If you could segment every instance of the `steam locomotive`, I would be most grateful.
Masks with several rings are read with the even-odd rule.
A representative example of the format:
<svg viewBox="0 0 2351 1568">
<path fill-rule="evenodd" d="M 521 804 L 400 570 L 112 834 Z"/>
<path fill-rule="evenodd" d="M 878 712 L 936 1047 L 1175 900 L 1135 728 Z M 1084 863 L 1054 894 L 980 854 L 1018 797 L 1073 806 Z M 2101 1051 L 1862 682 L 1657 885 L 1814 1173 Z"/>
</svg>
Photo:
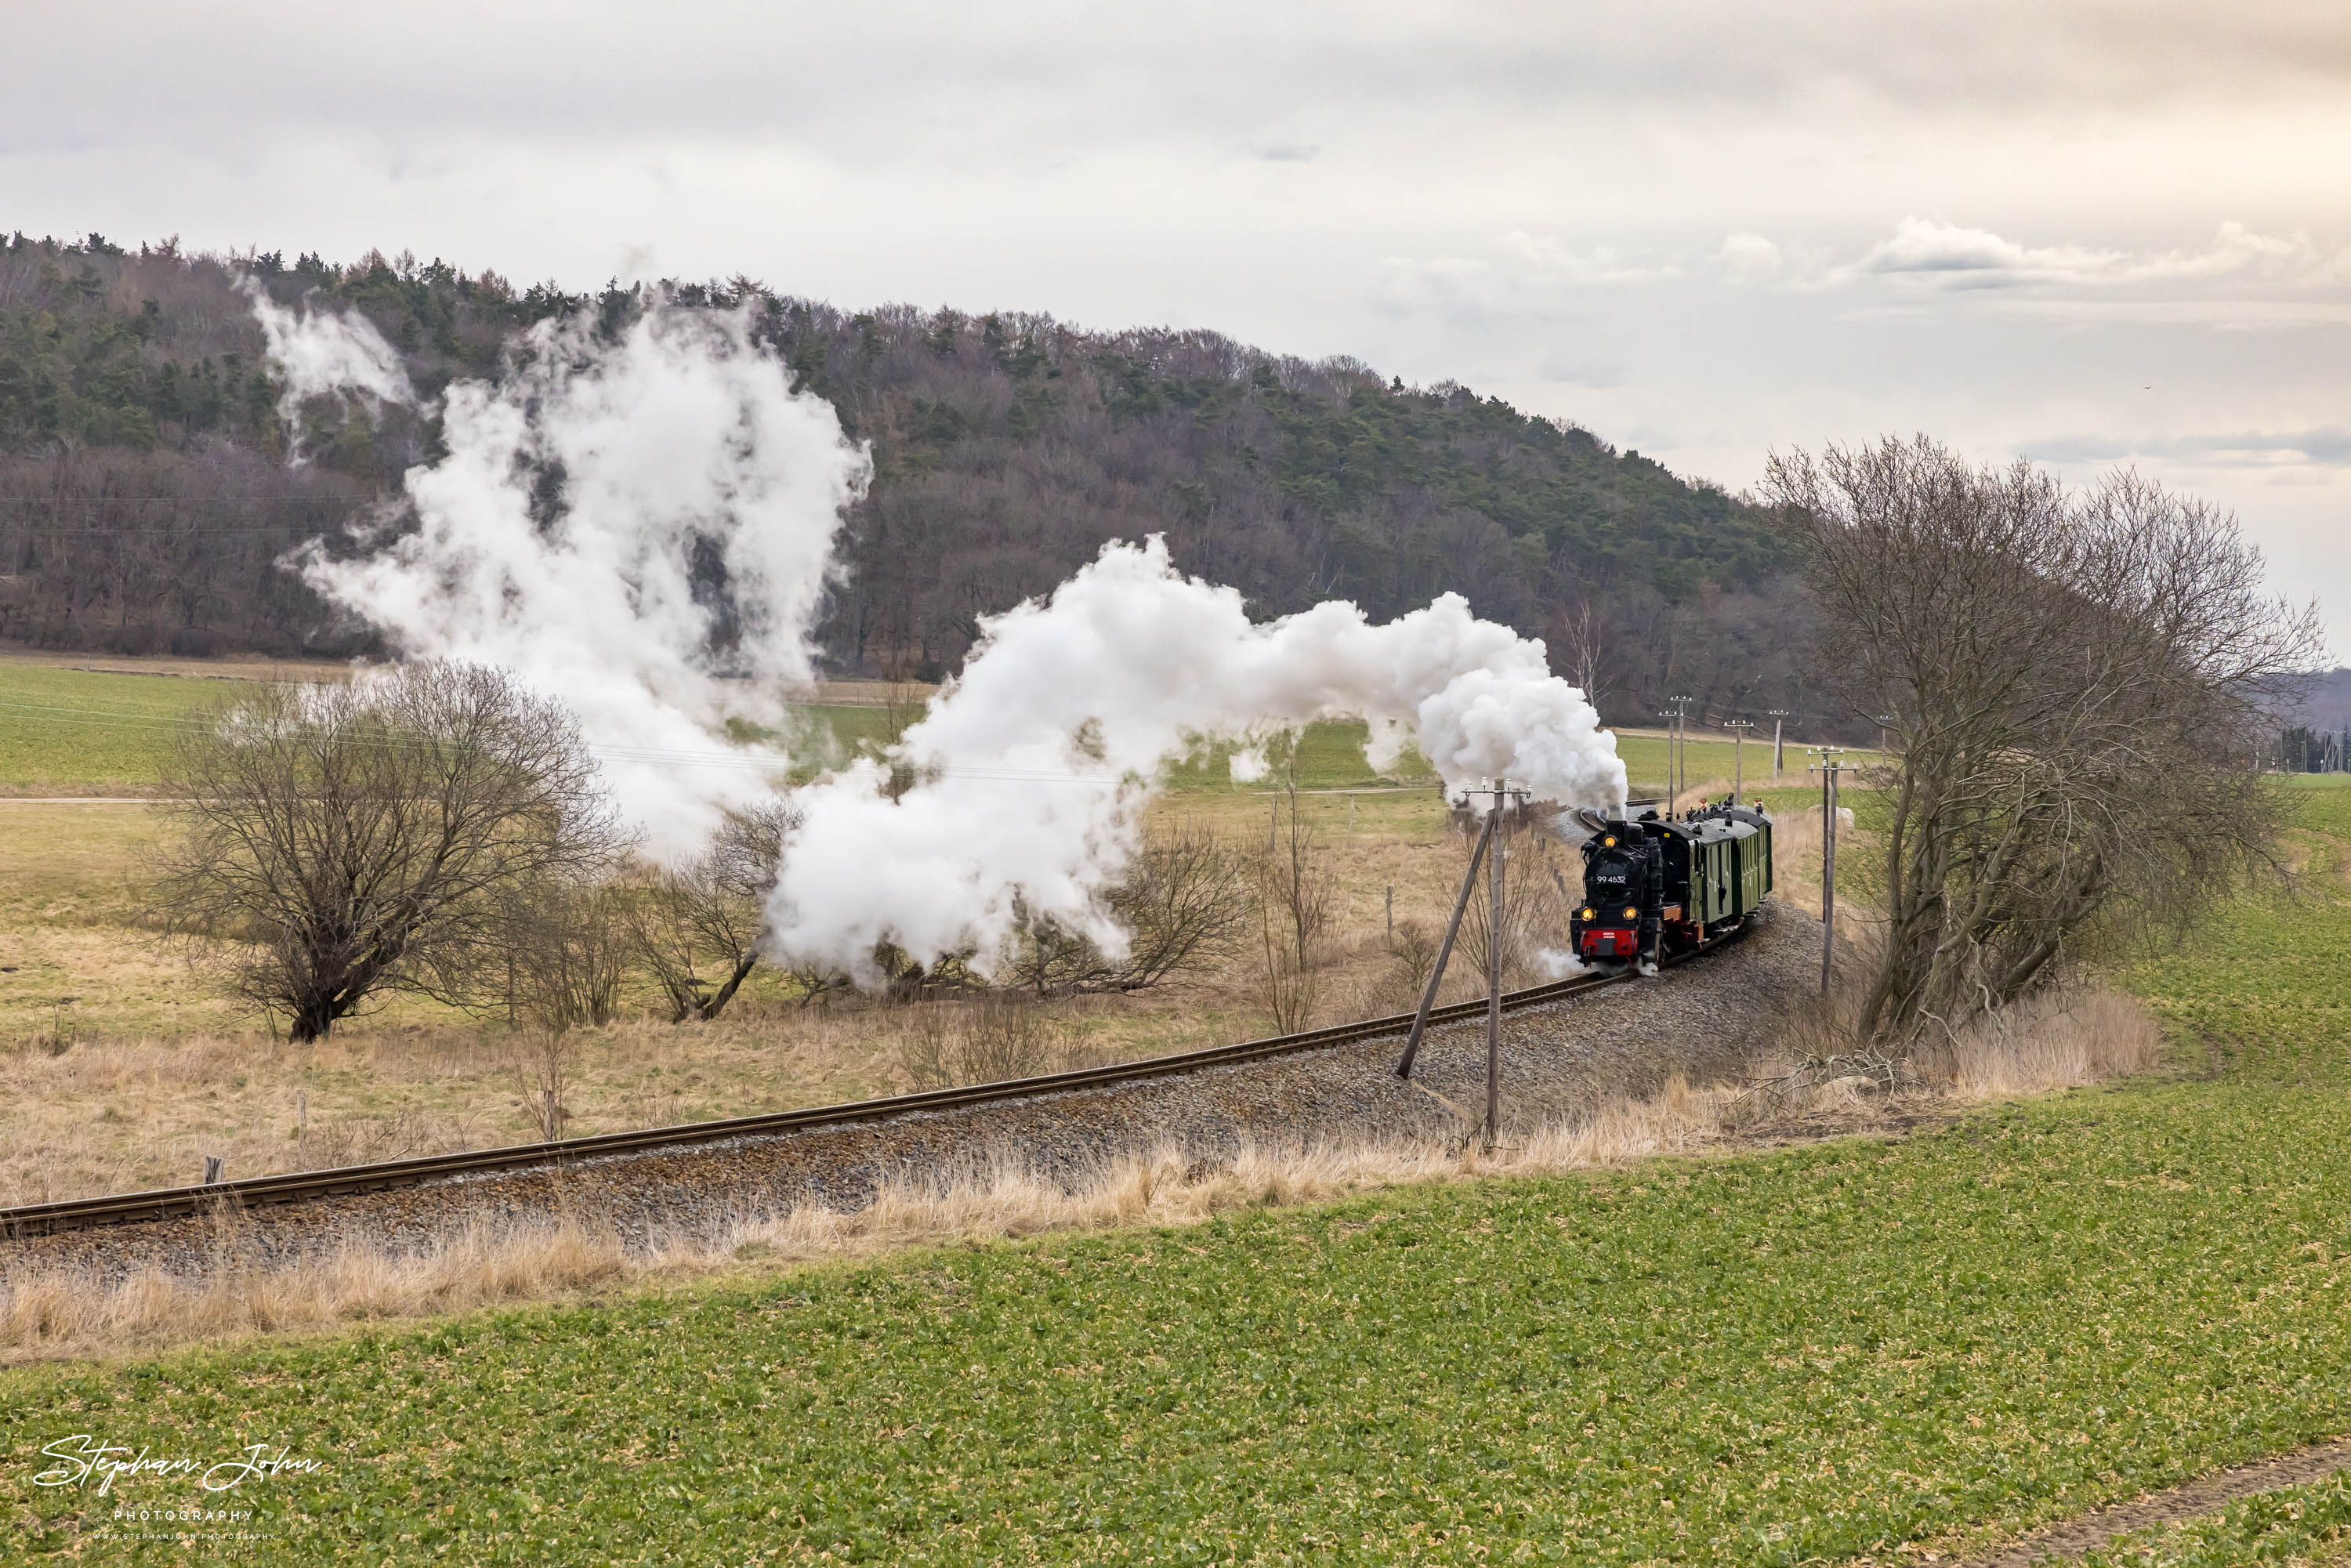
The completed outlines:
<svg viewBox="0 0 2351 1568">
<path fill-rule="evenodd" d="M 1772 885 L 1771 819 L 1762 809 L 1727 802 L 1697 809 L 1678 817 L 1661 817 L 1654 806 L 1635 816 L 1577 812 L 1590 836 L 1584 842 L 1584 903 L 1570 915 L 1572 951 L 1585 963 L 1604 967 L 1637 966 L 1643 974 L 1655 973 L 1660 959 L 1687 952 L 1741 927 L 1754 916 Z"/>
</svg>

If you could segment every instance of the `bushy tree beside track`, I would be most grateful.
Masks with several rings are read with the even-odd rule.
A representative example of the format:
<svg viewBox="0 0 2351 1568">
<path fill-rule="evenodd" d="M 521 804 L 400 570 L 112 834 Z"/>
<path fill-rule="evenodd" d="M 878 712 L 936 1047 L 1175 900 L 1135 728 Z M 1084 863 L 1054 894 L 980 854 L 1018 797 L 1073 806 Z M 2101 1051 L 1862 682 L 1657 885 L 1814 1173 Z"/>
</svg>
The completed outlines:
<svg viewBox="0 0 2351 1568">
<path fill-rule="evenodd" d="M 1825 632 L 1823 667 L 1838 673 L 1857 717 L 1890 715 L 1891 759 L 1864 772 L 1885 800 L 1884 898 L 1887 940 L 1860 1019 L 1865 1033 L 1886 1040 L 1949 1030 L 2038 985 L 2063 961 L 2130 936 L 2179 928 L 2273 857 L 2287 806 L 2259 772 L 2262 745 L 2317 650 L 2314 615 L 2267 594 L 2260 557 L 2228 516 L 2126 471 L 2079 495 L 2027 464 L 1989 470 L 1924 437 L 1773 458 L 1766 486 L 1803 530 Z"/>
<path fill-rule="evenodd" d="M 340 1019 L 389 994 L 406 990 L 469 1008 L 511 999 L 516 972 L 539 973 L 549 893 L 596 881 L 611 864 L 622 841 L 594 764 L 569 713 L 494 668 L 423 660 L 335 685 L 267 685 L 188 727 L 163 782 L 173 826 L 154 892 L 157 921 L 172 933 L 225 939 L 229 984 L 242 998 L 286 1022 L 297 1041 L 319 1040 Z"/>
</svg>

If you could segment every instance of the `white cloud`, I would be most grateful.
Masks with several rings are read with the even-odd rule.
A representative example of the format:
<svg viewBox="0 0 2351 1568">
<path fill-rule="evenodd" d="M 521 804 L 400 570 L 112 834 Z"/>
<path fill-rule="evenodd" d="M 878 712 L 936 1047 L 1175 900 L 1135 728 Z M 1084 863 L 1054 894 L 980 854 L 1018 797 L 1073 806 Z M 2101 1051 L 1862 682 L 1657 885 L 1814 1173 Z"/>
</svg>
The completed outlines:
<svg viewBox="0 0 2351 1568">
<path fill-rule="evenodd" d="M 1554 236 L 1535 235 L 1520 228 L 1503 235 L 1499 246 L 1528 283 L 1585 285 L 1647 282 L 1679 275 L 1680 268 L 1670 257 L 1640 257 L 1606 244 L 1576 248 Z"/>
<path fill-rule="evenodd" d="M 1728 277 L 1739 281 L 1761 280 L 1778 276 L 1787 263 L 1780 246 L 1761 235 L 1741 232 L 1727 235 L 1712 258 L 1716 267 Z"/>
<path fill-rule="evenodd" d="M 1671 255 L 1637 255 L 1605 245 L 1574 247 L 1558 238 L 1518 229 L 1499 235 L 1486 256 L 1391 258 L 1375 297 L 1380 309 L 1395 316 L 1431 315 L 1466 326 L 1485 326 L 1505 321 L 1559 321 L 1573 315 L 1565 301 L 1579 288 L 1653 283 L 1684 276 L 1690 267 Z M 1545 380 L 1578 380 L 1545 371 Z M 1612 382 L 1580 382 L 1591 385 L 1615 384 Z"/>
<path fill-rule="evenodd" d="M 2236 221 L 2222 222 L 2210 243 L 2192 250 L 2141 252 L 2070 243 L 2032 246 L 1986 229 L 1911 215 L 1855 262 L 1830 269 L 1821 281 L 1840 285 L 1872 277 L 1900 277 L 1935 287 L 1967 289 L 2015 287 L 2038 285 L 2100 287 L 2140 284 L 2248 278 L 2309 285 L 2337 281 L 2345 271 L 2341 262 L 2325 257 L 2306 235 L 2282 236 L 2261 234 Z"/>
</svg>

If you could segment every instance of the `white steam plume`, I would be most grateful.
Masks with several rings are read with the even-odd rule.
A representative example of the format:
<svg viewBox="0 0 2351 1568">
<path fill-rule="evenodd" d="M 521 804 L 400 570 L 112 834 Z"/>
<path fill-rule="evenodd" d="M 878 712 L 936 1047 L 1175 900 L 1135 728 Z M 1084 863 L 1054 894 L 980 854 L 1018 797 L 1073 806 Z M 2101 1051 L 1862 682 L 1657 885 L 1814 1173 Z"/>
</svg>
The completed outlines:
<svg viewBox="0 0 2351 1568">
<path fill-rule="evenodd" d="M 1229 737 L 1350 714 L 1373 721 L 1376 751 L 1416 742 L 1450 788 L 1503 776 L 1558 805 L 1615 806 L 1625 798 L 1625 769 L 1582 692 L 1549 674 L 1542 644 L 1474 616 L 1457 594 L 1378 627 L 1352 604 L 1332 601 L 1263 626 L 1249 622 L 1238 591 L 1179 575 L 1156 538 L 1143 547 L 1113 544 L 1042 603 L 1030 601 L 989 621 L 962 674 L 904 737 L 897 756 L 923 779 L 893 802 L 882 792 L 886 770 L 866 761 L 798 792 L 803 817 L 769 909 L 776 947 L 797 959 L 830 963 L 870 979 L 875 943 L 887 939 L 924 962 L 965 950 L 984 966 L 1004 946 L 1024 906 L 1122 952 L 1125 938 L 1102 907 L 1101 895 L 1133 852 L 1142 805 L 1162 764 L 1206 737 Z"/>
<path fill-rule="evenodd" d="M 726 747 L 718 734 L 731 716 L 779 725 L 785 717 L 779 685 L 810 678 L 809 636 L 831 566 L 832 539 L 870 468 L 826 402 L 792 392 L 785 368 L 753 341 L 746 315 L 690 310 L 656 299 L 616 343 L 597 342 L 587 320 L 540 322 L 514 347 L 515 370 L 500 384 L 458 382 L 444 396 L 445 459 L 410 469 L 403 482 L 419 527 L 374 556 L 339 561 L 315 543 L 298 558 L 303 576 L 324 595 L 382 629 L 403 653 L 500 664 L 570 706 L 604 766 L 621 807 L 656 855 L 673 859 L 699 848 L 726 807 L 766 799 L 783 758 L 761 747 Z M 321 349 L 312 364 L 360 363 L 373 329 L 318 315 L 304 321 L 305 343 L 348 330 L 344 361 Z"/>
<path fill-rule="evenodd" d="M 403 653 L 499 664 L 570 706 L 650 849 L 668 858 L 699 849 L 724 808 L 766 798 L 781 757 L 718 738 L 729 716 L 781 722 L 779 686 L 810 677 L 810 639 L 842 514 L 870 471 L 825 402 L 791 392 L 784 368 L 754 342 L 745 316 L 685 310 L 656 299 L 617 342 L 599 342 L 585 321 L 540 324 L 517 342 L 503 383 L 456 382 L 444 399 L 445 457 L 404 476 L 418 528 L 371 556 L 342 561 L 313 544 L 298 563 L 319 591 L 384 630 Z M 1382 627 L 1337 601 L 1265 625 L 1250 624 L 1238 591 L 1180 576 L 1158 540 L 1110 547 L 1050 598 L 994 617 L 965 669 L 897 749 L 919 781 L 893 801 L 883 764 L 868 759 L 797 793 L 803 813 L 770 907 L 775 950 L 871 976 L 875 943 L 888 939 L 926 962 L 954 951 L 995 957 L 1024 909 L 1123 948 L 1101 897 L 1129 859 L 1163 764 L 1208 738 L 1244 742 L 1235 775 L 1262 770 L 1265 733 L 1345 714 L 1368 718 L 1374 767 L 1416 743 L 1451 787 L 1503 775 L 1559 806 L 1620 804 L 1625 771 L 1583 694 L 1548 673 L 1542 644 L 1474 617 L 1454 594 Z M 300 358 L 279 367 L 297 384 L 404 388 L 376 356 L 390 351 L 363 321 L 280 313 L 271 341 Z"/>
<path fill-rule="evenodd" d="M 360 313 L 328 314 L 315 310 L 306 299 L 299 312 L 279 306 L 256 278 L 240 277 L 238 287 L 246 294 L 265 333 L 267 353 L 286 384 L 277 406 L 280 416 L 298 448 L 301 433 L 300 407 L 314 396 L 356 392 L 372 405 L 387 402 L 412 405 L 417 401 L 400 355 Z"/>
</svg>

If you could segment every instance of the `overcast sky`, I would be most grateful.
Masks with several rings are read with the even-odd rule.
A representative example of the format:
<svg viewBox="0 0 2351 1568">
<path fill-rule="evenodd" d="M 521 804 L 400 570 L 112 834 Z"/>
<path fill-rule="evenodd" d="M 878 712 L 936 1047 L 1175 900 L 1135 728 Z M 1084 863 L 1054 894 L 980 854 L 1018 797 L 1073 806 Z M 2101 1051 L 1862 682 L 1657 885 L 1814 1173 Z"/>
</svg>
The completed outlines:
<svg viewBox="0 0 2351 1568">
<path fill-rule="evenodd" d="M 437 0 L 368 8 L 16 0 L 0 58 L 0 227 L 354 256 L 371 246 L 583 288 L 615 276 L 737 274 L 853 308 L 883 301 L 1046 311 L 1085 326 L 1196 325 L 1308 358 L 1346 353 L 1420 383 L 1453 378 L 1738 489 L 1773 449 L 1924 429 L 1990 460 L 2029 455 L 2085 481 L 2126 460 L 2231 505 L 2268 552 L 2282 588 L 2322 601 L 2338 658 L 2351 659 L 2351 5 L 2300 0 L 1649 0 L 1625 5 L 947 5 Z"/>
</svg>

